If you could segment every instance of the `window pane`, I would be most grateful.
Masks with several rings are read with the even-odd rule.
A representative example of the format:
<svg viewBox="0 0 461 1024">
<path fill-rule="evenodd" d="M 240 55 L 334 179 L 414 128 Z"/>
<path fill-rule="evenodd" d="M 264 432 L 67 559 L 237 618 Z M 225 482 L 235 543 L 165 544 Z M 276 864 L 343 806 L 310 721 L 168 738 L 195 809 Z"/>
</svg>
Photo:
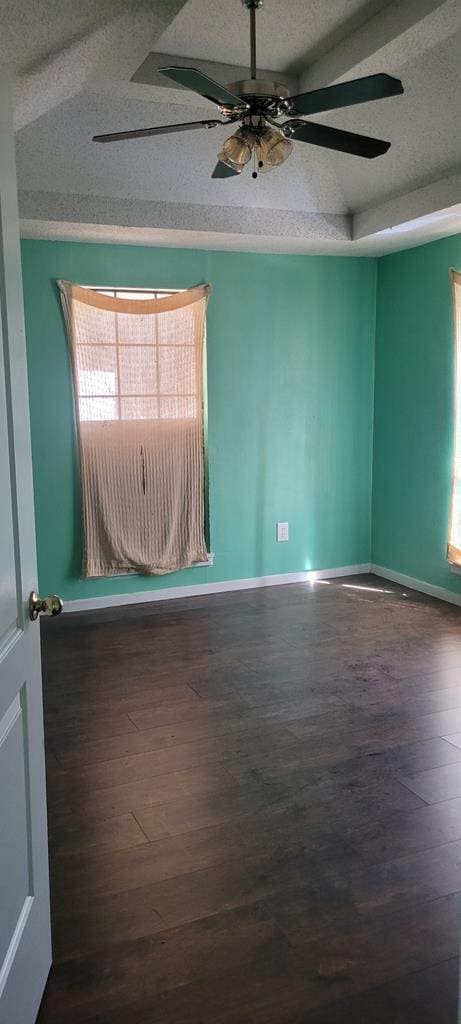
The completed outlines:
<svg viewBox="0 0 461 1024">
<path fill-rule="evenodd" d="M 187 419 L 196 417 L 196 401 L 195 397 L 189 396 L 179 396 L 177 397 L 160 398 L 160 417 L 163 419 Z"/>
<path fill-rule="evenodd" d="M 121 398 L 121 418 L 125 420 L 150 419 L 158 419 L 158 401 L 156 397 L 134 397 L 130 398 Z"/>
<path fill-rule="evenodd" d="M 194 315 L 189 306 L 184 308 L 182 311 L 178 311 L 178 315 L 174 319 L 174 324 L 171 317 L 168 313 L 161 313 L 157 314 L 157 328 L 159 344 L 178 345 L 194 345 L 195 328 Z"/>
<path fill-rule="evenodd" d="M 183 347 L 179 348 L 163 346 L 159 347 L 160 393 L 165 395 L 188 394 L 193 394 L 196 388 L 195 371 L 195 348 Z"/>
<path fill-rule="evenodd" d="M 127 344 L 140 345 L 153 344 L 155 341 L 155 318 L 152 314 L 140 315 L 117 313 L 117 320 L 118 340 L 120 344 Z"/>
<path fill-rule="evenodd" d="M 117 391 L 116 357 L 115 346 L 98 346 L 78 346 L 76 350 L 78 381 L 79 395 L 115 395 Z"/>
<path fill-rule="evenodd" d="M 93 396 L 95 397 L 79 397 L 79 415 L 81 421 L 96 421 L 113 420 L 118 419 L 118 410 L 116 398 L 110 398 Z"/>
<path fill-rule="evenodd" d="M 120 391 L 122 395 L 144 395 L 157 391 L 156 347 L 140 347 L 120 346 L 119 351 L 120 379 Z"/>
<path fill-rule="evenodd" d="M 115 332 L 116 318 L 116 314 L 109 310 L 104 310 L 75 301 L 76 313 L 74 317 L 74 321 L 75 342 L 78 344 L 114 344 L 116 335 Z"/>
</svg>

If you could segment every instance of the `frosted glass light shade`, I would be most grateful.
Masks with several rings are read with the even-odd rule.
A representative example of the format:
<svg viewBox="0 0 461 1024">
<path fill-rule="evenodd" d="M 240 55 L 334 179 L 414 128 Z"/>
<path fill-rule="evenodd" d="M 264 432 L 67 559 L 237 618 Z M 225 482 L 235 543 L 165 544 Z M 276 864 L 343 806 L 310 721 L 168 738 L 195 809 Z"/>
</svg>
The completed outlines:
<svg viewBox="0 0 461 1024">
<path fill-rule="evenodd" d="M 263 166 L 260 170 L 268 170 L 280 165 L 290 156 L 293 148 L 293 143 L 279 132 L 268 129 L 260 139 L 257 152 L 258 160 L 262 162 Z"/>
<path fill-rule="evenodd" d="M 238 131 L 224 142 L 222 151 L 225 157 L 232 162 L 233 165 L 245 165 L 251 158 L 253 148 L 248 138 L 243 135 L 240 131 Z"/>
<path fill-rule="evenodd" d="M 222 149 L 217 155 L 217 160 L 223 163 L 229 167 L 237 173 L 241 173 L 245 165 L 243 164 L 236 163 L 228 157 L 226 155 Z"/>
</svg>

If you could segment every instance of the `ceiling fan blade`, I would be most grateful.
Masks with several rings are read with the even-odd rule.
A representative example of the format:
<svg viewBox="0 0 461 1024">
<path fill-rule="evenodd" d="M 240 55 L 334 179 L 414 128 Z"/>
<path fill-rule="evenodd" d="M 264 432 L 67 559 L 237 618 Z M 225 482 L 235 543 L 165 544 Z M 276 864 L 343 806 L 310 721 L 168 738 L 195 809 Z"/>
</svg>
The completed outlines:
<svg viewBox="0 0 461 1024">
<path fill-rule="evenodd" d="M 241 170 L 234 169 L 229 166 L 222 161 L 218 161 L 212 173 L 211 177 L 215 179 L 222 179 L 241 174 Z"/>
<path fill-rule="evenodd" d="M 158 69 L 162 74 L 179 84 L 201 95 L 219 106 L 223 106 L 241 109 L 248 109 L 248 105 L 238 97 L 229 92 L 224 86 L 210 78 L 199 70 L 194 68 L 167 67 Z"/>
<path fill-rule="evenodd" d="M 125 131 L 94 136 L 92 141 L 103 143 L 147 137 L 157 135 L 204 128 L 212 128 L 219 124 L 225 124 L 228 122 L 217 120 L 204 120 L 195 122 L 172 124 L 174 125 L 161 126 L 129 131 Z"/>
<path fill-rule="evenodd" d="M 371 159 L 383 154 L 389 149 L 391 143 L 381 140 L 311 122 L 299 122 L 296 126 L 288 121 L 287 125 L 292 128 L 287 137 L 315 145 Z"/>
<path fill-rule="evenodd" d="M 290 107 L 290 112 L 309 115 L 325 111 L 376 100 L 400 94 L 405 91 L 400 80 L 383 73 L 373 75 L 350 81 L 291 97 L 287 101 Z"/>
</svg>

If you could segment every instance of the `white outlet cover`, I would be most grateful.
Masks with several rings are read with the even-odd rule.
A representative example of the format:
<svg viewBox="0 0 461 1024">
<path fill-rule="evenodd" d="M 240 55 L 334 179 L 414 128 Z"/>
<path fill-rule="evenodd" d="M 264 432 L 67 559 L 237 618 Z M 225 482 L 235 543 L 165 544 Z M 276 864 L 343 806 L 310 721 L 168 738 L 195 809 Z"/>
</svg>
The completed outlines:
<svg viewBox="0 0 461 1024">
<path fill-rule="evenodd" d="M 280 542 L 289 541 L 289 526 L 288 522 L 278 522 L 276 525 L 276 531 L 277 541 Z"/>
</svg>

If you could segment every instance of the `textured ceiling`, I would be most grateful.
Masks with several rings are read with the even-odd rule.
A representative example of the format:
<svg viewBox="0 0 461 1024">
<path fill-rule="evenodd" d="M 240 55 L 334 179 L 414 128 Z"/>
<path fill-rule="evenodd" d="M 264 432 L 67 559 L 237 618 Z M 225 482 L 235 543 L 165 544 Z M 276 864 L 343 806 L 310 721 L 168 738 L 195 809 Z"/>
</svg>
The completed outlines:
<svg viewBox="0 0 461 1024">
<path fill-rule="evenodd" d="M 371 161 L 351 159 L 342 154 L 330 154 L 330 161 L 338 176 L 351 209 L 360 210 L 376 202 L 402 193 L 439 177 L 448 169 L 461 165 L 461 122 L 459 110 L 459 98 L 461 94 L 461 31 L 396 71 L 404 82 L 405 91 L 403 96 L 330 113 L 317 120 L 346 129 L 391 140 L 392 145 L 385 157 Z"/>
<path fill-rule="evenodd" d="M 461 197 L 461 135 L 459 126 L 461 3 L 456 0 L 267 0 L 258 15 L 258 66 L 272 69 L 300 90 L 384 70 L 403 79 L 404 96 L 317 116 L 324 123 L 389 139 L 393 145 L 386 156 L 368 161 L 298 143 L 287 164 L 253 181 L 248 169 L 239 178 L 216 182 L 209 177 L 216 155 L 229 130 L 222 128 L 103 146 L 91 143 L 93 133 L 207 118 L 216 109 L 207 101 L 165 80 L 155 70 L 164 63 L 196 63 L 223 83 L 240 76 L 248 61 L 248 13 L 237 0 L 219 4 L 212 0 L 101 0 L 71 5 L 67 0 L 19 0 L 14 4 L 0 4 L 0 58 L 15 82 L 20 213 L 36 236 L 41 222 L 44 234 L 75 231 L 75 238 L 118 231 L 125 240 L 131 232 L 149 232 L 152 243 L 161 236 L 172 244 L 224 245 L 286 251 L 384 251 L 458 228 Z"/>
<path fill-rule="evenodd" d="M 0 4 L 0 65 L 4 73 L 17 74 L 26 73 L 43 61 L 48 60 L 63 50 L 78 38 L 82 38 L 128 6 L 123 0 L 84 0 L 47 0 L 46 4 L 33 0 L 9 0 Z"/>
<path fill-rule="evenodd" d="M 328 155 L 324 150 L 318 149 L 313 160 L 311 149 L 298 143 L 288 164 L 253 180 L 249 169 L 238 178 L 219 181 L 210 177 L 219 150 L 233 129 L 219 127 L 189 134 L 181 133 L 102 146 L 90 142 L 94 133 L 119 126 L 146 125 L 153 121 L 162 124 L 202 119 L 206 115 L 202 107 L 156 104 L 153 112 L 151 103 L 83 93 L 42 117 L 19 133 L 17 143 L 19 187 L 27 190 L 43 189 L 51 192 L 59 182 L 65 182 L 66 190 L 74 193 L 126 197 L 128 182 L 130 198 L 171 202 L 249 206 L 320 212 L 345 213 L 347 208 L 342 189 Z"/>
<path fill-rule="evenodd" d="M 389 4 L 389 0 L 298 0 L 282 3 L 278 0 L 266 0 L 257 14 L 257 58 L 260 67 L 281 71 L 301 68 L 327 47 L 348 35 L 352 29 Z M 190 0 L 159 39 L 158 48 L 166 53 L 246 66 L 249 60 L 249 14 L 239 1 L 219 3 L 214 0 Z"/>
</svg>

